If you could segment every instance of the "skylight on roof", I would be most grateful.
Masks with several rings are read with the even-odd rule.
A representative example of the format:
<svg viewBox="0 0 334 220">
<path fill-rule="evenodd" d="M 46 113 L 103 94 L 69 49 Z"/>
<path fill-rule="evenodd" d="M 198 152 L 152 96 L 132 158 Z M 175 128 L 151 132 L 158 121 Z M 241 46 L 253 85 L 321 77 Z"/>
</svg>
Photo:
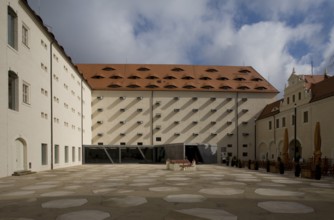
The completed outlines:
<svg viewBox="0 0 334 220">
<path fill-rule="evenodd" d="M 111 71 L 116 70 L 114 68 L 110 67 L 105 67 L 101 70 L 107 71 Z"/>
</svg>

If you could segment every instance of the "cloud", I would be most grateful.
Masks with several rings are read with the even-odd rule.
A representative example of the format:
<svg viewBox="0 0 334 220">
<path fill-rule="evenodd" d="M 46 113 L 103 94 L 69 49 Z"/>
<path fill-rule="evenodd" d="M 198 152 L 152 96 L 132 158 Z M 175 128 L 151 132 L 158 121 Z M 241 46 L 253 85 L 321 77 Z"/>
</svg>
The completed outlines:
<svg viewBox="0 0 334 220">
<path fill-rule="evenodd" d="M 216 65 L 251 65 L 272 83 L 281 91 L 294 66 L 298 73 L 310 74 L 311 70 L 310 64 L 312 59 L 318 70 L 333 64 L 334 50 L 334 35 L 331 12 L 334 6 L 331 0 L 283 0 L 279 1 L 273 0 L 239 0 L 171 0 L 167 1 L 145 0 L 121 0 L 100 0 L 96 1 L 86 0 L 42 0 L 40 13 L 46 23 L 51 26 L 57 38 L 76 63 L 161 63 Z M 31 0 L 32 6 L 37 1 Z M 329 27 L 333 32 L 327 31 Z"/>
</svg>

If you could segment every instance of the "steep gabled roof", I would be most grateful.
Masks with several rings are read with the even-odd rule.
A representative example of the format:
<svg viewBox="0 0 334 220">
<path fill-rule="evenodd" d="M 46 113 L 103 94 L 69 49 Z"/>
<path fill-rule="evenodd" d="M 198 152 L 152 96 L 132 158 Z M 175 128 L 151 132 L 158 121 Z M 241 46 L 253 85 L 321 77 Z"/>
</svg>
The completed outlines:
<svg viewBox="0 0 334 220">
<path fill-rule="evenodd" d="M 220 91 L 222 92 L 227 90 L 231 92 L 278 93 L 276 89 L 255 70 L 249 66 L 206 66 L 184 65 L 162 64 L 77 64 L 78 68 L 93 90 L 114 90 L 119 91 L 126 90 L 145 91 L 150 90 L 165 91 L 169 90 L 178 91 Z M 114 87 L 107 86 L 113 83 L 119 85 Z M 116 75 L 121 77 L 111 77 Z M 95 77 L 97 76 L 105 76 L 103 77 Z"/>
<path fill-rule="evenodd" d="M 327 77 L 327 78 L 320 82 L 312 85 L 311 87 L 312 97 L 310 101 L 311 102 L 320 101 L 318 100 L 324 99 L 329 97 L 334 96 L 334 77 Z"/>
<path fill-rule="evenodd" d="M 266 105 L 261 113 L 258 117 L 257 120 L 263 119 L 277 114 L 280 112 L 280 103 L 284 100 L 282 99 L 279 100 L 274 102 L 270 104 Z"/>
</svg>

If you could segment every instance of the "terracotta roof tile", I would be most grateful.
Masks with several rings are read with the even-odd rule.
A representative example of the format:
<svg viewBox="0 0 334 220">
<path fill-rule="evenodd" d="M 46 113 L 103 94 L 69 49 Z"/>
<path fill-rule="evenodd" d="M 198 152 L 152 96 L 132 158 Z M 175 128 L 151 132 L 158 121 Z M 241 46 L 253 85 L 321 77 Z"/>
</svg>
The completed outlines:
<svg viewBox="0 0 334 220">
<path fill-rule="evenodd" d="M 330 78 L 324 77 L 326 78 L 322 81 L 318 83 L 314 84 L 313 83 L 311 87 L 312 97 L 310 102 L 320 101 L 319 100 L 333 96 L 334 96 L 334 77 L 328 77 Z"/>
<path fill-rule="evenodd" d="M 162 65 L 154 64 L 77 64 L 78 68 L 93 90 L 149 90 L 198 91 L 223 91 L 240 92 L 273 93 L 278 93 L 278 91 L 256 71 L 252 67 L 226 66 L 206 66 L 184 65 L 170 65 L 164 64 Z M 119 86 L 110 87 L 113 83 Z M 98 75 L 103 77 L 93 77 Z M 243 80 L 233 80 L 236 78 Z"/>
<path fill-rule="evenodd" d="M 258 117 L 257 120 L 263 119 L 277 114 L 280 112 L 280 103 L 284 100 L 282 99 L 279 100 L 265 106 L 263 110 Z"/>
</svg>

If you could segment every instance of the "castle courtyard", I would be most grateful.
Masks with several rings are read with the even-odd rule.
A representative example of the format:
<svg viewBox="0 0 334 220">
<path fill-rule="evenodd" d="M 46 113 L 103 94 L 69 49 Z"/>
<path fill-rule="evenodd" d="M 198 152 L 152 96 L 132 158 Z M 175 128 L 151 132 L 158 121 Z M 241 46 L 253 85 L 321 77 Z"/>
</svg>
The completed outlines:
<svg viewBox="0 0 334 220">
<path fill-rule="evenodd" d="M 33 219 L 38 220 L 70 220 L 78 219 L 82 220 L 125 219 L 209 219 L 213 220 L 258 219 L 307 219 L 333 219 L 334 211 L 334 180 L 332 176 L 316 180 L 294 177 L 292 172 L 287 172 L 283 175 L 268 173 L 263 170 L 256 171 L 216 165 L 197 165 L 197 171 L 175 171 L 167 170 L 164 164 L 119 164 L 117 165 L 86 165 L 41 172 L 29 175 L 0 178 L 0 219 L 23 220 Z"/>
</svg>

